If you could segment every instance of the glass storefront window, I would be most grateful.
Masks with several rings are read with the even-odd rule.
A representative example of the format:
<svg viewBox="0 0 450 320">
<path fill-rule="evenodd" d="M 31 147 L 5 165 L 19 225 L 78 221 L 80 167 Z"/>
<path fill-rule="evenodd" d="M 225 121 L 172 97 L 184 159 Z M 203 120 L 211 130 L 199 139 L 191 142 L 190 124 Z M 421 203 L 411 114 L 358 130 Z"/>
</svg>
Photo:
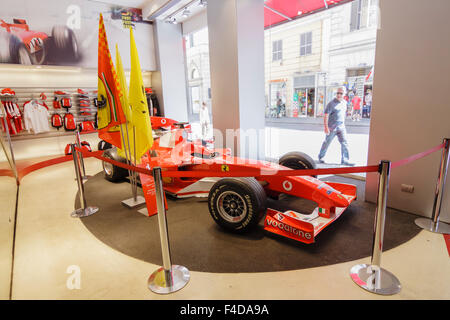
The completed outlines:
<svg viewBox="0 0 450 320">
<path fill-rule="evenodd" d="M 275 118 L 282 117 L 286 117 L 286 82 L 281 80 L 276 80 L 270 83 L 270 116 Z"/>
</svg>

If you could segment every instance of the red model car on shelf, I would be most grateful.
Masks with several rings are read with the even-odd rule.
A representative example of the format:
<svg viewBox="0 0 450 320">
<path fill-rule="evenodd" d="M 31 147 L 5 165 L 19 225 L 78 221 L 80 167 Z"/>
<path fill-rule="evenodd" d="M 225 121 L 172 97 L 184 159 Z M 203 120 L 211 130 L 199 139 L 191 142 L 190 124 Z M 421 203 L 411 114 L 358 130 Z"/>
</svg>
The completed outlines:
<svg viewBox="0 0 450 320">
<path fill-rule="evenodd" d="M 74 32 L 66 26 L 55 26 L 52 28 L 51 35 L 30 29 L 25 19 L 13 19 L 13 23 L 8 23 L 0 18 L 0 62 L 7 63 L 17 63 L 27 65 L 42 65 L 54 60 L 75 61 L 79 58 L 79 50 Z"/>
<path fill-rule="evenodd" d="M 166 193 L 179 198 L 197 196 L 208 197 L 209 212 L 216 223 L 223 228 L 233 232 L 244 232 L 257 225 L 264 216 L 264 230 L 306 243 L 313 243 L 320 232 L 339 217 L 356 197 L 356 186 L 342 183 L 324 182 L 311 176 L 276 176 L 277 170 L 301 169 L 315 169 L 314 161 L 302 152 L 291 152 L 280 158 L 279 164 L 268 162 L 232 157 L 229 149 L 210 149 L 197 142 L 189 140 L 189 125 L 165 118 L 151 117 L 151 121 L 154 132 L 154 143 L 148 154 L 143 156 L 141 166 L 149 169 L 158 166 L 164 171 L 194 171 L 206 173 L 210 177 L 202 178 L 181 178 L 163 177 L 163 186 Z M 304 214 L 290 210 L 282 212 L 267 207 L 266 198 L 269 196 L 275 198 L 282 193 L 314 201 L 318 205 L 311 214 Z M 128 170 L 103 162 L 105 177 L 111 181 L 118 181 L 128 176 Z M 254 173 L 254 177 L 227 178 L 214 178 L 214 172 L 235 172 L 244 171 Z M 148 205 L 150 195 L 154 195 L 150 189 L 154 179 L 147 175 L 141 175 L 140 180 Z M 103 156 L 126 163 L 126 160 L 117 156 L 115 148 L 105 151 Z"/>
</svg>

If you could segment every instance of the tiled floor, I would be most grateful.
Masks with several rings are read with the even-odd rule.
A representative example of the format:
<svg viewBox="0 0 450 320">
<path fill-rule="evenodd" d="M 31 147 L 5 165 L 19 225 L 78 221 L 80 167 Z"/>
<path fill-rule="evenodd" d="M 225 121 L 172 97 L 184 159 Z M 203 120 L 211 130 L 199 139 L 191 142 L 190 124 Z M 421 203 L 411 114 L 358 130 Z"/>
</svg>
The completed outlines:
<svg viewBox="0 0 450 320">
<path fill-rule="evenodd" d="M 309 299 L 450 299 L 450 258 L 442 235 L 422 231 L 410 241 L 383 253 L 382 267 L 394 273 L 402 284 L 401 293 L 391 296 L 374 295 L 360 288 L 350 279 L 349 271 L 352 266 L 359 263 L 370 263 L 370 257 L 345 263 L 316 268 L 283 272 L 226 274 L 191 272 L 191 278 L 187 286 L 178 292 L 168 295 L 158 295 L 147 289 L 147 279 L 159 266 L 132 258 L 110 248 L 93 236 L 79 219 L 69 217 L 74 208 L 74 200 L 77 190 L 72 163 L 66 162 L 31 173 L 22 180 L 19 197 L 15 259 L 12 292 L 12 299 L 219 299 L 268 299 L 272 300 Z M 87 174 L 94 174 L 102 170 L 99 160 L 90 158 L 85 160 Z"/>
</svg>

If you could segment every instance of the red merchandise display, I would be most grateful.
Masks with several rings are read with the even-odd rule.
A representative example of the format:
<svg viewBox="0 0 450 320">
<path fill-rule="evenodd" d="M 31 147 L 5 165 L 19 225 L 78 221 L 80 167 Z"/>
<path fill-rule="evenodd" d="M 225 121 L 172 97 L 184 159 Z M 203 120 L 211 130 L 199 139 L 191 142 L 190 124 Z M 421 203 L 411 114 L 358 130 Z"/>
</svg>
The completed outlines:
<svg viewBox="0 0 450 320">
<path fill-rule="evenodd" d="M 85 132 L 94 131 L 95 130 L 94 125 L 92 122 L 93 121 L 83 121 L 80 125 L 80 130 L 81 132 Z"/>
<path fill-rule="evenodd" d="M 51 119 L 51 123 L 52 127 L 53 127 L 59 130 L 59 128 L 63 127 L 63 120 L 61 116 L 57 113 L 56 113 L 52 115 Z"/>
<path fill-rule="evenodd" d="M 73 114 L 69 113 L 66 113 L 64 116 L 64 129 L 67 131 L 75 131 L 76 129 L 76 122 L 74 117 Z"/>
</svg>

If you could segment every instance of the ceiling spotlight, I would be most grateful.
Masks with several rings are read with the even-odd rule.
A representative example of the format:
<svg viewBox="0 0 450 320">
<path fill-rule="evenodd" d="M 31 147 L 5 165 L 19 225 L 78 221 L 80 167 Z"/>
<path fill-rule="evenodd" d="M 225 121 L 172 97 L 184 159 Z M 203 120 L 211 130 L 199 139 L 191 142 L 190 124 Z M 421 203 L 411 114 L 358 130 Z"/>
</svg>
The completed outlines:
<svg viewBox="0 0 450 320">
<path fill-rule="evenodd" d="M 199 6 L 204 7 L 208 6 L 207 5 L 207 0 L 200 0 L 199 5 Z"/>
<path fill-rule="evenodd" d="M 170 17 L 166 19 L 165 22 L 173 24 L 177 24 L 177 22 L 176 18 L 172 17 Z"/>
<path fill-rule="evenodd" d="M 191 13 L 186 6 L 182 14 L 183 17 L 188 17 Z"/>
<path fill-rule="evenodd" d="M 302 11 L 298 11 L 297 14 L 297 15 L 301 15 L 303 12 Z"/>
</svg>

